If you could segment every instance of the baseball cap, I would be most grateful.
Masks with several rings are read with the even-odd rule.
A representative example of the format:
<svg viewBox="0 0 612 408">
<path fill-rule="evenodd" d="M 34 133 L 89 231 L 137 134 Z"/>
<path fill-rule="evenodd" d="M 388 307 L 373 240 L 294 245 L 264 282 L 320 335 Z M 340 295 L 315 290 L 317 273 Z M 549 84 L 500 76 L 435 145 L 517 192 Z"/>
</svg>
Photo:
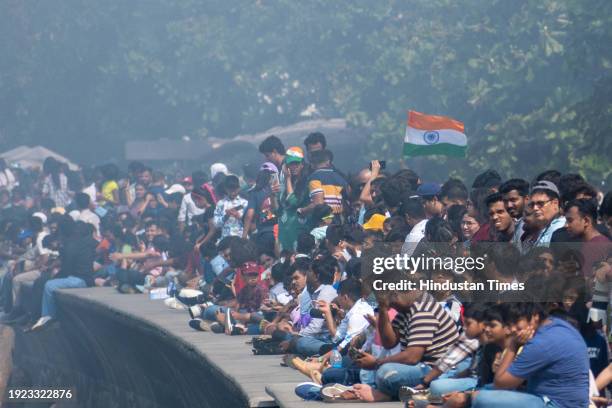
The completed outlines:
<svg viewBox="0 0 612 408">
<path fill-rule="evenodd" d="M 211 179 L 215 177 L 218 173 L 228 174 L 228 169 L 226 165 L 222 163 L 215 163 L 210 166 Z"/>
<path fill-rule="evenodd" d="M 193 184 L 192 177 L 190 176 L 186 176 L 188 177 L 183 178 L 181 182 L 184 184 Z"/>
<path fill-rule="evenodd" d="M 425 196 L 435 196 L 439 194 L 441 190 L 441 188 L 439 184 L 429 182 L 431 183 L 424 183 L 418 186 L 417 191 L 416 190 L 417 195 L 422 197 Z"/>
<path fill-rule="evenodd" d="M 174 184 L 171 186 L 166 190 L 165 189 L 165 194 L 170 195 L 176 193 L 186 194 L 186 190 L 185 187 L 180 184 Z"/>
<path fill-rule="evenodd" d="M 271 162 L 264 162 L 260 167 L 260 171 L 266 170 L 274 173 L 278 173 L 278 170 L 276 166 Z"/>
<path fill-rule="evenodd" d="M 33 217 L 37 217 L 41 220 L 43 224 L 46 224 L 47 222 L 47 217 L 44 213 L 40 212 L 36 212 L 32 214 Z"/>
<path fill-rule="evenodd" d="M 55 207 L 51 209 L 51 213 L 54 214 L 58 214 L 62 215 L 66 214 L 66 210 L 62 207 Z"/>
<path fill-rule="evenodd" d="M 531 187 L 530 194 L 534 194 L 534 190 L 543 190 L 548 191 L 554 193 L 557 197 L 561 197 L 559 191 L 557 187 L 554 183 L 550 181 L 543 180 L 538 182 Z"/>
<path fill-rule="evenodd" d="M 23 230 L 18 234 L 18 238 L 20 241 L 24 240 L 33 236 L 33 232 L 29 230 Z"/>
<path fill-rule="evenodd" d="M 301 147 L 295 146 L 294 146 L 287 149 L 285 159 L 285 163 L 289 164 L 292 163 L 301 163 L 304 159 L 304 153 Z"/>
<path fill-rule="evenodd" d="M 364 231 L 365 230 L 369 230 L 382 231 L 383 229 L 383 225 L 386 218 L 384 215 L 380 214 L 375 214 L 370 217 L 370 218 L 363 226 Z"/>
</svg>

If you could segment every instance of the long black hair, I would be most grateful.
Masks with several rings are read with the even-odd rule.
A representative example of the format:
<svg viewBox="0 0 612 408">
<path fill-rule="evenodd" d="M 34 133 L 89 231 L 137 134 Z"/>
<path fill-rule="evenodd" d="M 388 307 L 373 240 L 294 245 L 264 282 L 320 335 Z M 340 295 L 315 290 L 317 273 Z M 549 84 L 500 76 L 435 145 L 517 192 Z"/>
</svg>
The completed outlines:
<svg viewBox="0 0 612 408">
<path fill-rule="evenodd" d="M 60 188 L 61 184 L 60 179 L 61 167 L 59 161 L 58 161 L 52 157 L 47 157 L 43 163 L 43 170 L 44 174 L 51 176 L 52 181 L 56 187 Z"/>
<path fill-rule="evenodd" d="M 258 174 L 257 173 L 256 183 L 253 190 L 255 191 L 259 191 L 265 189 L 263 188 L 269 187 L 270 181 L 272 174 L 272 172 L 268 170 L 260 170 Z"/>
</svg>

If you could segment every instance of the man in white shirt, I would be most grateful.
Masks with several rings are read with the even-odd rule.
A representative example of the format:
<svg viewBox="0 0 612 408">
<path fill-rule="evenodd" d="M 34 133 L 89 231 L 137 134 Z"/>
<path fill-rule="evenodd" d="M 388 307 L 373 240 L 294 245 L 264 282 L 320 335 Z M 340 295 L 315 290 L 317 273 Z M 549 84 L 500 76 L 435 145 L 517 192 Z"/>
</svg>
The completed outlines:
<svg viewBox="0 0 612 408">
<path fill-rule="evenodd" d="M 97 237 L 100 236 L 100 218 L 92 211 L 90 209 L 91 202 L 90 197 L 87 193 L 78 193 L 75 197 L 75 202 L 78 210 L 72 210 L 69 214 L 73 219 L 75 221 L 82 221 L 93 225 L 95 229 Z"/>
<path fill-rule="evenodd" d="M 334 317 L 329 303 L 322 300 L 317 302 L 318 309 L 322 312 L 332 339 L 332 343 L 340 343 L 339 349 L 342 349 L 347 346 L 351 339 L 358 335 L 369 327 L 369 323 L 365 316 L 370 315 L 374 316 L 374 309 L 362 298 L 361 287 L 361 283 L 355 279 L 351 278 L 341 282 L 338 295 L 336 301 L 342 310 L 347 311 L 337 328 Z"/>
<path fill-rule="evenodd" d="M 184 195 L 181 204 L 179 211 L 178 218 L 179 226 L 181 230 L 184 230 L 185 226 L 191 226 L 193 217 L 203 214 L 207 209 L 197 207 L 192 197 L 192 193 L 188 194 Z"/>
<path fill-rule="evenodd" d="M 411 197 L 405 202 L 401 206 L 400 210 L 404 217 L 407 224 L 411 226 L 411 231 L 407 236 L 401 250 L 402 254 L 412 255 L 416 247 L 425 235 L 425 227 L 427 223 L 427 219 L 424 207 L 420 198 L 416 197 Z"/>
</svg>

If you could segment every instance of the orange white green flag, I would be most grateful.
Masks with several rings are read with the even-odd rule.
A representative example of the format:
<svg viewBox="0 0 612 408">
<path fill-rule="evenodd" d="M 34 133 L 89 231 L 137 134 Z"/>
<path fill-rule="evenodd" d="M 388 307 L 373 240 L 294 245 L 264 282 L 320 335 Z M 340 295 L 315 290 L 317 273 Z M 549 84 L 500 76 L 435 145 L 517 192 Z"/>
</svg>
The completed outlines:
<svg viewBox="0 0 612 408">
<path fill-rule="evenodd" d="M 403 151 L 405 156 L 444 155 L 449 156 L 464 157 L 467 149 L 467 140 L 463 123 L 451 118 L 442 116 L 428 115 L 414 111 L 409 111 Z"/>
</svg>

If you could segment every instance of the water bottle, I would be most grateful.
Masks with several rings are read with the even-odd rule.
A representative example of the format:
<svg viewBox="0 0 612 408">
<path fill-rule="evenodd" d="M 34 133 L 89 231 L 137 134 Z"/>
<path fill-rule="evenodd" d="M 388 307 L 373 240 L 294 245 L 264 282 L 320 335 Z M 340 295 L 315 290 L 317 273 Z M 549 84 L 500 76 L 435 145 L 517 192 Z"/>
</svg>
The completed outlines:
<svg viewBox="0 0 612 408">
<path fill-rule="evenodd" d="M 176 297 L 177 293 L 177 289 L 174 280 L 171 280 L 168 285 L 167 290 L 167 292 L 168 296 L 172 297 Z"/>
<path fill-rule="evenodd" d="M 332 368 L 342 368 L 342 357 L 336 346 L 332 351 L 332 353 L 330 359 L 330 364 Z"/>
</svg>

